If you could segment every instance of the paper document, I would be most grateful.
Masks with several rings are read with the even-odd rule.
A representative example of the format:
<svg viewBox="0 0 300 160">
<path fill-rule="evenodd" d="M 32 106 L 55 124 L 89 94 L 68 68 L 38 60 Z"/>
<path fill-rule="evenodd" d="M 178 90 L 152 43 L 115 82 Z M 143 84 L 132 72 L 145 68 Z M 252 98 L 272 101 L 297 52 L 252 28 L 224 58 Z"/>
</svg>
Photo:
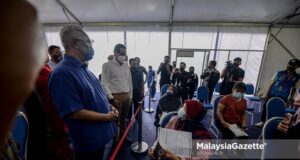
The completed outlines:
<svg viewBox="0 0 300 160">
<path fill-rule="evenodd" d="M 248 136 L 248 134 L 243 130 L 235 124 L 229 124 L 229 129 L 234 133 L 236 137 Z"/>
<path fill-rule="evenodd" d="M 174 130 L 162 128 L 159 128 L 158 131 L 158 140 L 162 147 L 171 151 L 177 155 L 178 156 L 189 158 L 191 158 L 192 152 L 192 134 L 191 132 L 187 132 Z"/>
</svg>

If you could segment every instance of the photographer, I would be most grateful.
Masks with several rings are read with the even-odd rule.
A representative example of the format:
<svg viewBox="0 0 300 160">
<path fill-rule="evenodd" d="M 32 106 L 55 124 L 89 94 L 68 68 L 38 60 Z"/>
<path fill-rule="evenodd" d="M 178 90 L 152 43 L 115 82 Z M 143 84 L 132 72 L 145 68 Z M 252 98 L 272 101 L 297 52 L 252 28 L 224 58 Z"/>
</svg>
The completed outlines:
<svg viewBox="0 0 300 160">
<path fill-rule="evenodd" d="M 190 75 L 190 73 L 186 71 L 185 72 L 186 64 L 183 62 L 181 62 L 179 72 L 175 73 L 172 77 L 172 84 L 174 84 L 178 89 L 178 94 L 182 101 L 183 102 L 188 99 L 188 82 Z"/>
<path fill-rule="evenodd" d="M 221 74 L 221 78 L 223 78 L 223 80 L 221 84 L 220 91 L 220 95 L 227 95 L 232 93 L 232 87 L 233 87 L 235 83 L 242 82 L 244 78 L 245 74 L 245 71 L 239 67 L 241 64 L 242 60 L 240 57 L 236 57 L 234 60 L 233 65 L 230 61 L 226 62 L 226 66 L 223 70 Z"/>
<path fill-rule="evenodd" d="M 210 61 L 208 67 L 204 71 L 200 77 L 200 78 L 204 80 L 203 81 L 202 85 L 206 86 L 207 87 L 209 91 L 209 95 L 208 100 L 209 98 L 209 104 L 211 101 L 214 89 L 220 78 L 220 72 L 215 68 L 217 63 L 215 62 L 217 61 Z"/>
</svg>

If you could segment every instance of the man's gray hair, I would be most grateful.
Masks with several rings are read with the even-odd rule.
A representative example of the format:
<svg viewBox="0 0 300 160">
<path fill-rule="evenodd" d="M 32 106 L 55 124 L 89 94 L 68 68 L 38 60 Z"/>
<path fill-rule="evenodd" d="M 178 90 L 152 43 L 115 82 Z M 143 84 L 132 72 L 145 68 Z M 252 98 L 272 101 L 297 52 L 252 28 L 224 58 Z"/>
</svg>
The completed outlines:
<svg viewBox="0 0 300 160">
<path fill-rule="evenodd" d="M 75 45 L 76 40 L 86 40 L 87 35 L 84 31 L 82 27 L 79 25 L 65 25 L 60 31 L 60 38 L 63 45 L 65 49 L 65 50 L 69 50 L 71 47 Z"/>
</svg>

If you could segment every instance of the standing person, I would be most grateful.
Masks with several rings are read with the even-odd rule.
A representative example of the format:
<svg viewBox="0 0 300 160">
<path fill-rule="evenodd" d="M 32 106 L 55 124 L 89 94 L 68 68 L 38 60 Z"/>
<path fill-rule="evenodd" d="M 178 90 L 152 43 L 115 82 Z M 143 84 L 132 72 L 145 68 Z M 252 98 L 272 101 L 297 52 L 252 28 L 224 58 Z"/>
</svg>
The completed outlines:
<svg viewBox="0 0 300 160">
<path fill-rule="evenodd" d="M 235 83 L 242 82 L 244 78 L 245 74 L 245 71 L 239 67 L 241 64 L 242 60 L 240 57 L 236 57 L 234 60 L 233 64 L 230 63 L 232 62 L 227 62 L 226 61 L 227 65 L 223 70 L 221 74 L 221 78 L 223 78 L 223 80 L 221 84 L 220 91 L 220 95 L 224 95 L 231 94 L 232 92 L 232 87 L 233 87 Z"/>
<path fill-rule="evenodd" d="M 152 66 L 150 66 L 148 67 L 147 78 L 147 85 L 151 99 L 152 101 L 156 101 L 155 97 L 154 97 L 156 93 L 156 83 L 155 76 L 156 78 L 155 72 L 152 68 Z"/>
<path fill-rule="evenodd" d="M 60 32 L 60 37 L 63 45 L 66 50 L 66 53 L 62 61 L 51 73 L 49 81 L 49 91 L 57 107 L 61 117 L 63 118 L 69 129 L 75 152 L 75 160 L 96 160 L 103 159 L 103 155 L 106 144 L 112 140 L 116 132 L 116 127 L 114 121 L 118 116 L 118 112 L 114 107 L 110 105 L 106 97 L 104 90 L 99 82 L 92 72 L 88 70 L 85 62 L 90 60 L 93 58 L 94 52 L 91 41 L 87 34 L 83 30 L 81 26 L 75 25 L 65 25 Z"/>
<path fill-rule="evenodd" d="M 48 47 L 48 54 L 50 55 L 50 59 L 48 63 L 48 64 L 52 70 L 53 69 L 54 69 L 58 63 L 62 60 L 62 53 L 60 49 L 60 47 L 53 45 L 52 45 Z"/>
<path fill-rule="evenodd" d="M 48 84 L 50 72 L 51 72 L 51 69 L 48 64 L 46 64 L 41 71 L 36 84 L 36 90 L 40 98 L 43 105 L 43 111 L 45 118 L 45 122 L 47 129 L 47 147 L 46 158 L 50 160 L 54 159 L 57 160 L 73 160 L 74 158 L 73 152 L 69 146 L 69 141 L 66 133 L 65 132 L 65 125 L 57 110 L 56 106 L 55 106 L 52 98 L 49 94 Z"/>
<path fill-rule="evenodd" d="M 157 74 L 160 74 L 161 71 L 160 86 L 160 90 L 164 84 L 170 84 L 172 69 L 174 68 L 169 64 L 170 62 L 170 56 L 165 56 L 164 58 L 164 62 L 160 64 L 159 68 L 157 72 Z"/>
<path fill-rule="evenodd" d="M 263 106 L 263 109 L 261 117 L 261 121 L 255 124 L 256 127 L 261 127 L 263 126 L 265 121 L 266 121 L 266 104 L 269 99 L 273 97 L 278 97 L 284 100 L 285 102 L 292 103 L 296 89 L 300 87 L 300 76 L 297 74 L 296 69 L 300 67 L 300 61 L 297 59 L 292 59 L 288 62 L 287 67 L 287 69 L 283 71 L 279 71 L 275 73 L 271 80 L 271 84 L 269 87 L 267 94 L 265 98 L 265 102 Z"/>
<path fill-rule="evenodd" d="M 215 62 L 217 61 L 210 61 L 208 67 L 204 71 L 200 77 L 202 80 L 203 78 L 203 85 L 207 87 L 209 91 L 209 95 L 208 100 L 209 98 L 209 104 L 211 101 L 212 97 L 214 90 L 214 89 L 220 78 L 220 72 L 215 68 L 217 63 Z"/>
<path fill-rule="evenodd" d="M 132 79 L 132 84 L 133 92 L 132 98 L 134 109 L 134 113 L 135 113 L 139 106 L 139 102 L 142 100 L 143 94 L 144 83 L 143 80 L 143 74 L 141 70 L 139 69 L 138 68 L 136 59 L 133 58 L 129 60 L 130 68 Z M 128 115 L 128 119 L 131 119 L 132 113 L 132 109 L 130 109 Z"/>
<path fill-rule="evenodd" d="M 132 78 L 130 69 L 126 61 L 127 57 L 126 51 L 126 47 L 122 44 L 117 44 L 114 48 L 114 53 L 115 59 L 109 62 L 106 62 L 102 67 L 102 75 L 101 79 L 106 91 L 106 93 L 109 98 L 110 103 L 117 108 L 120 114 L 120 116 L 118 120 L 119 130 L 119 136 L 117 136 L 117 141 L 123 134 L 125 130 L 125 124 L 131 104 L 132 96 Z"/>
<path fill-rule="evenodd" d="M 183 62 L 181 62 L 180 65 L 179 72 L 174 74 L 172 78 L 172 84 L 174 84 L 178 89 L 178 94 L 182 101 L 183 102 L 188 99 L 188 82 L 190 75 L 190 73 L 186 71 L 185 72 L 186 64 Z"/>
<path fill-rule="evenodd" d="M 147 71 L 145 67 L 140 65 L 141 60 L 140 59 L 139 57 L 135 57 L 135 58 L 137 65 L 137 69 L 139 69 L 144 75 L 145 73 L 146 78 L 144 80 L 144 76 L 142 77 L 143 79 L 143 86 L 141 92 L 142 90 L 142 95 L 144 95 L 144 86 L 146 82 L 147 78 Z"/>
<path fill-rule="evenodd" d="M 189 75 L 188 84 L 188 91 L 189 99 L 193 99 L 194 93 L 196 90 L 198 86 L 198 76 L 195 72 L 194 74 L 194 68 L 192 65 L 189 69 L 190 77 Z"/>
<path fill-rule="evenodd" d="M 179 71 L 178 67 L 177 69 L 176 66 L 176 61 L 172 61 L 172 65 L 173 69 L 172 70 L 172 74 L 174 74 L 174 73 Z"/>
</svg>

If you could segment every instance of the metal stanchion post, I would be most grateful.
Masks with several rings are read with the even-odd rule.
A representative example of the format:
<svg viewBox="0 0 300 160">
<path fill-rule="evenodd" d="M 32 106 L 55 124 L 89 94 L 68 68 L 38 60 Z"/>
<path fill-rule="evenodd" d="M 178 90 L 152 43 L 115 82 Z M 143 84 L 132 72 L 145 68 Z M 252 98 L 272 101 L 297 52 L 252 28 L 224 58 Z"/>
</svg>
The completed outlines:
<svg viewBox="0 0 300 160">
<path fill-rule="evenodd" d="M 151 87 L 149 87 L 148 96 L 149 97 L 148 108 L 146 108 L 143 110 L 147 113 L 153 113 L 154 111 L 153 107 L 152 109 L 151 106 Z"/>
<path fill-rule="evenodd" d="M 143 153 L 147 151 L 148 149 L 148 144 L 142 141 L 142 109 L 140 109 L 138 120 L 138 141 L 132 144 L 131 146 L 131 150 L 136 153 Z M 143 102 L 139 102 L 140 108 L 142 104 L 142 103 Z"/>
</svg>

